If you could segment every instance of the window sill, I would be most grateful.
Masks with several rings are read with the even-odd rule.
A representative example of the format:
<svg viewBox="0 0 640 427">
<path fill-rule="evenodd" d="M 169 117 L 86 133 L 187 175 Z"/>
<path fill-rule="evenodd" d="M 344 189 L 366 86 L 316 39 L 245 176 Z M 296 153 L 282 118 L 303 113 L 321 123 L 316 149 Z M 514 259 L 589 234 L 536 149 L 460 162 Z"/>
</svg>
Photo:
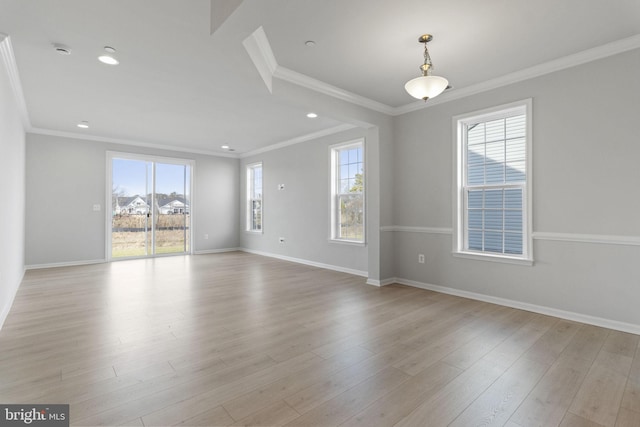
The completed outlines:
<svg viewBox="0 0 640 427">
<path fill-rule="evenodd" d="M 252 235 L 262 235 L 263 233 L 263 231 L 261 230 L 245 230 L 245 233 Z"/>
<path fill-rule="evenodd" d="M 453 256 L 456 257 L 484 261 L 509 264 L 529 266 L 533 266 L 534 262 L 534 259 L 529 259 L 499 255 L 489 254 L 470 252 L 452 252 Z"/>
<path fill-rule="evenodd" d="M 361 247 L 365 247 L 366 246 L 366 242 L 348 240 L 334 239 L 329 239 L 329 243 L 333 243 L 345 245 Z"/>
</svg>

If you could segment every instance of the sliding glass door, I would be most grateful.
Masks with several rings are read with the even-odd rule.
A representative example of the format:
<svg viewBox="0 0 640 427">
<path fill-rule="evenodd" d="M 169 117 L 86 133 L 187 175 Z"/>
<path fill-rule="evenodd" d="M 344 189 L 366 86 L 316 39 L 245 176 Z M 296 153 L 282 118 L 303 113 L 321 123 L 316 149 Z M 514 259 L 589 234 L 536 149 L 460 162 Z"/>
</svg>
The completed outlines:
<svg viewBox="0 0 640 427">
<path fill-rule="evenodd" d="M 190 223 L 190 169 L 188 165 L 156 163 L 155 167 L 156 177 L 156 185 L 155 200 L 156 212 L 154 248 L 156 254 L 185 253 L 189 251 L 190 241 L 189 237 Z"/>
<path fill-rule="evenodd" d="M 110 198 L 111 214 L 108 225 L 107 248 L 110 259 L 153 256 L 167 254 L 185 254 L 191 252 L 191 180 L 192 166 L 190 161 L 130 155 L 121 153 L 109 153 L 109 169 Z"/>
</svg>

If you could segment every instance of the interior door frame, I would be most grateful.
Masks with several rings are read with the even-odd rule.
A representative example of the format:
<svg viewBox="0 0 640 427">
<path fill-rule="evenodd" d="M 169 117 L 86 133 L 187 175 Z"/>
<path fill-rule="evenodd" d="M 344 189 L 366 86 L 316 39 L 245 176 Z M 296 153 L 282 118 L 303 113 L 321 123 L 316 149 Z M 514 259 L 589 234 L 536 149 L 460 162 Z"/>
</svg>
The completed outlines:
<svg viewBox="0 0 640 427">
<path fill-rule="evenodd" d="M 106 172 L 105 217 L 106 221 L 105 234 L 105 258 L 106 262 L 125 260 L 193 254 L 194 250 L 195 198 L 193 190 L 194 189 L 195 163 L 194 159 L 164 157 L 162 156 L 116 151 L 106 151 Z M 189 238 L 189 247 L 187 251 L 178 253 L 156 254 L 153 247 L 155 244 L 155 227 L 152 226 L 152 254 L 141 256 L 136 256 L 120 258 L 112 258 L 112 249 L 112 181 L 113 159 L 135 160 L 139 161 L 152 162 L 152 179 L 151 188 L 154 199 L 155 199 L 155 164 L 158 163 L 189 166 L 189 208 L 190 224 L 188 232 Z M 152 210 L 155 202 L 153 199 L 151 202 Z"/>
</svg>

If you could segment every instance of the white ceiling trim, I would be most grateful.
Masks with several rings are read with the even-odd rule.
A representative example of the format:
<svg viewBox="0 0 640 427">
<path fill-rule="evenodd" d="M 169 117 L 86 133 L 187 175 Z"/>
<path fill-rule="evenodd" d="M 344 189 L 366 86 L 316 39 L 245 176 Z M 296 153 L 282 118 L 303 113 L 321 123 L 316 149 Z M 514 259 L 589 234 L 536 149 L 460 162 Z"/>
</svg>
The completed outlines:
<svg viewBox="0 0 640 427">
<path fill-rule="evenodd" d="M 281 142 L 273 144 L 269 146 L 254 150 L 240 155 L 240 158 L 244 158 L 267 152 L 316 139 L 348 130 L 356 128 L 356 126 L 349 124 L 343 124 L 337 126 L 312 133 Z"/>
<path fill-rule="evenodd" d="M 0 33 L 0 53 L 8 73 L 11 85 L 17 100 L 25 130 L 29 133 L 52 136 L 133 146 L 194 154 L 198 154 L 229 158 L 238 158 L 260 153 L 311 140 L 350 129 L 356 126 L 346 124 L 304 135 L 240 155 L 239 153 L 221 153 L 216 151 L 195 149 L 179 146 L 169 145 L 92 135 L 84 133 L 77 133 L 33 127 L 30 122 L 25 100 L 12 46 L 8 35 Z M 261 27 L 243 42 L 258 70 L 263 69 L 270 80 L 278 66 L 268 43 L 264 31 Z M 258 53 L 257 61 L 252 52 Z M 265 78 L 262 72 L 260 74 Z"/>
<path fill-rule="evenodd" d="M 271 94 L 272 92 L 272 82 L 273 76 L 278 65 L 272 50 L 262 26 L 261 26 L 242 42 L 246 50 L 268 89 Z"/>
<path fill-rule="evenodd" d="M 152 143 L 146 142 L 135 141 L 124 139 L 97 136 L 93 135 L 82 134 L 71 132 L 60 131 L 38 128 L 30 128 L 29 133 L 75 139 L 102 142 L 148 148 L 159 149 L 163 150 L 194 154 L 201 154 L 220 157 L 234 158 L 238 158 L 239 154 L 226 153 L 222 153 L 206 150 L 193 149 L 185 147 Z"/>
<path fill-rule="evenodd" d="M 444 103 L 494 89 L 541 76 L 625 52 L 640 48 L 640 34 L 623 39 L 554 60 L 477 84 L 459 89 L 448 91 L 426 103 L 419 101 L 395 108 L 393 115 L 399 115 Z"/>
<path fill-rule="evenodd" d="M 480 83 L 459 89 L 452 89 L 427 102 L 417 101 L 396 108 L 345 90 L 284 67 L 278 65 L 264 30 L 261 26 L 249 38 L 255 38 L 255 45 L 261 52 L 250 50 L 244 45 L 261 75 L 268 72 L 274 77 L 363 107 L 389 115 L 396 116 L 441 104 L 537 77 L 618 54 L 640 48 L 640 35 L 633 36 L 560 58 Z M 261 61 L 260 58 L 268 58 L 268 61 Z M 270 91 L 272 86 L 268 84 Z"/>
<path fill-rule="evenodd" d="M 23 90 L 10 38 L 7 34 L 0 33 L 0 54 L 2 57 L 3 62 L 8 75 L 10 84 L 14 93 L 22 123 L 25 130 L 29 130 L 32 128 L 27 109 Z"/>
<path fill-rule="evenodd" d="M 640 34 L 570 55 L 478 84 L 459 89 L 453 89 L 426 103 L 419 101 L 397 107 L 393 107 L 350 92 L 278 65 L 263 28 L 261 27 L 242 42 L 264 80 L 266 75 L 265 85 L 275 77 L 345 101 L 389 115 L 396 116 L 469 96 L 593 61 L 640 48 Z M 0 33 L 0 52 L 18 105 L 19 113 L 26 131 L 31 133 L 87 140 L 189 153 L 231 158 L 242 158 L 288 146 L 344 131 L 356 127 L 349 124 L 345 124 L 288 140 L 242 154 L 236 153 L 225 153 L 168 145 L 89 135 L 38 128 L 34 128 L 31 124 L 10 38 L 7 34 Z"/>
<path fill-rule="evenodd" d="M 326 83 L 303 74 L 289 69 L 278 64 L 265 32 L 262 26 L 261 26 L 242 42 L 244 46 L 270 92 L 272 92 L 272 80 L 274 77 L 330 96 L 339 99 L 376 111 L 389 115 L 393 114 L 394 108 L 387 105 L 356 94 Z"/>
<path fill-rule="evenodd" d="M 395 109 L 387 105 L 337 87 L 279 65 L 275 70 L 274 77 L 333 97 L 339 99 L 376 111 L 389 115 L 394 115 Z"/>
</svg>

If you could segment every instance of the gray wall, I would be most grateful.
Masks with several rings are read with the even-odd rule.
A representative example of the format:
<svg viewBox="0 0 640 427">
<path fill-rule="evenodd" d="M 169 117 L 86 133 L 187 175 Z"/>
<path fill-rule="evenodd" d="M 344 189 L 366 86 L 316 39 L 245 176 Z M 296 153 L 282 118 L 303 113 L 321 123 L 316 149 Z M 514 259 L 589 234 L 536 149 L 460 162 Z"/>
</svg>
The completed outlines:
<svg viewBox="0 0 640 427">
<path fill-rule="evenodd" d="M 367 241 L 366 245 L 368 282 L 372 284 L 380 284 L 380 277 L 387 277 L 393 269 L 391 263 L 393 248 L 381 246 L 382 235 L 379 227 L 392 224 L 392 211 L 391 186 L 393 181 L 392 160 L 393 141 L 392 140 L 393 118 L 387 115 L 279 79 L 273 79 L 273 95 L 278 101 L 301 108 L 305 111 L 313 111 L 323 116 L 330 117 L 338 121 L 364 129 L 366 142 L 366 159 L 367 175 L 366 179 Z M 359 265 L 351 264 L 350 269 L 359 269 Z M 310 261 L 325 263 L 320 259 Z"/>
<path fill-rule="evenodd" d="M 116 151 L 195 160 L 194 197 L 194 252 L 204 252 L 238 247 L 238 208 L 239 202 L 238 163 L 237 159 L 144 148 L 140 147 L 35 134 L 28 134 L 26 148 L 26 264 L 30 266 L 101 261 L 105 259 L 105 216 L 110 210 L 105 209 L 106 173 L 106 151 Z M 100 204 L 102 208 L 98 213 L 92 210 L 93 204 Z M 210 235 L 208 240 L 204 240 L 204 234 Z"/>
<path fill-rule="evenodd" d="M 608 58 L 397 117 L 395 122 L 394 197 L 394 224 L 400 226 L 452 228 L 453 154 L 452 116 L 533 97 L 533 232 L 542 233 L 534 242 L 535 266 L 516 266 L 452 257 L 452 235 L 424 232 L 389 232 L 393 237 L 395 275 L 400 278 L 633 324 L 640 325 L 640 274 L 635 264 L 640 258 L 640 246 L 568 241 L 591 234 L 606 241 L 615 240 L 615 236 L 640 236 L 638 184 L 640 180 L 638 125 L 640 114 L 640 49 Z M 425 264 L 417 264 L 417 253 L 425 253 L 427 260 Z"/>
<path fill-rule="evenodd" d="M 239 247 L 368 273 L 371 280 L 401 278 L 411 283 L 432 285 L 602 318 L 640 326 L 640 275 L 634 265 L 640 254 L 640 246 L 615 244 L 617 237 L 640 237 L 640 199 L 636 194 L 640 177 L 637 120 L 640 115 L 640 51 L 637 50 L 393 118 L 284 82 L 274 81 L 274 98 L 356 125 L 357 129 L 238 160 L 31 134 L 27 136 L 26 175 L 26 213 L 22 194 L 24 171 L 24 136 L 6 85 L 6 76 L 1 75 L 2 180 L 7 200 L 18 207 L 13 211 L 2 210 L 1 233 L 9 243 L 0 254 L 0 302 L 6 306 L 14 294 L 25 265 L 77 263 L 104 259 L 105 152 L 109 150 L 194 159 L 196 163 L 194 223 L 196 252 Z M 452 229 L 453 116 L 533 97 L 533 215 L 535 264 L 532 268 L 452 257 L 452 234 L 430 233 L 431 228 Z M 353 139 L 365 135 L 367 146 L 367 247 L 347 246 L 328 242 L 328 145 Z M 262 236 L 244 233 L 245 164 L 260 161 L 264 163 L 265 231 Z M 422 232 L 379 231 L 381 226 L 423 227 Z M 594 237 L 606 243 L 570 241 Z M 426 254 L 426 264 L 417 264 L 417 253 Z M 26 218 L 26 262 L 22 254 Z M 96 202 L 104 206 L 99 213 L 90 209 Z M 283 193 L 276 190 L 279 183 L 286 184 Z M 277 243 L 281 236 L 286 238 L 286 244 Z M 305 216 L 296 211 L 302 204 Z"/>
<path fill-rule="evenodd" d="M 357 128 L 348 131 L 267 152 L 242 159 L 240 168 L 242 196 L 241 203 L 240 241 L 243 248 L 273 255 L 282 256 L 364 272 L 368 271 L 368 247 L 329 242 L 329 205 L 330 201 L 329 176 L 329 146 L 366 136 L 366 130 Z M 263 233 L 246 232 L 246 165 L 261 161 L 263 165 L 263 178 L 264 228 Z M 285 184 L 285 190 L 278 190 L 278 184 Z M 279 237 L 285 237 L 285 244 L 279 243 Z M 365 140 L 365 154 L 368 154 L 366 144 Z"/>
<path fill-rule="evenodd" d="M 25 134 L 17 104 L 4 63 L 0 59 L 0 189 L 2 196 L 2 207 L 0 211 L 0 233 L 2 244 L 0 244 L 0 328 L 8 313 L 11 304 L 24 274 L 25 259 L 24 255 L 25 251 Z"/>
</svg>

